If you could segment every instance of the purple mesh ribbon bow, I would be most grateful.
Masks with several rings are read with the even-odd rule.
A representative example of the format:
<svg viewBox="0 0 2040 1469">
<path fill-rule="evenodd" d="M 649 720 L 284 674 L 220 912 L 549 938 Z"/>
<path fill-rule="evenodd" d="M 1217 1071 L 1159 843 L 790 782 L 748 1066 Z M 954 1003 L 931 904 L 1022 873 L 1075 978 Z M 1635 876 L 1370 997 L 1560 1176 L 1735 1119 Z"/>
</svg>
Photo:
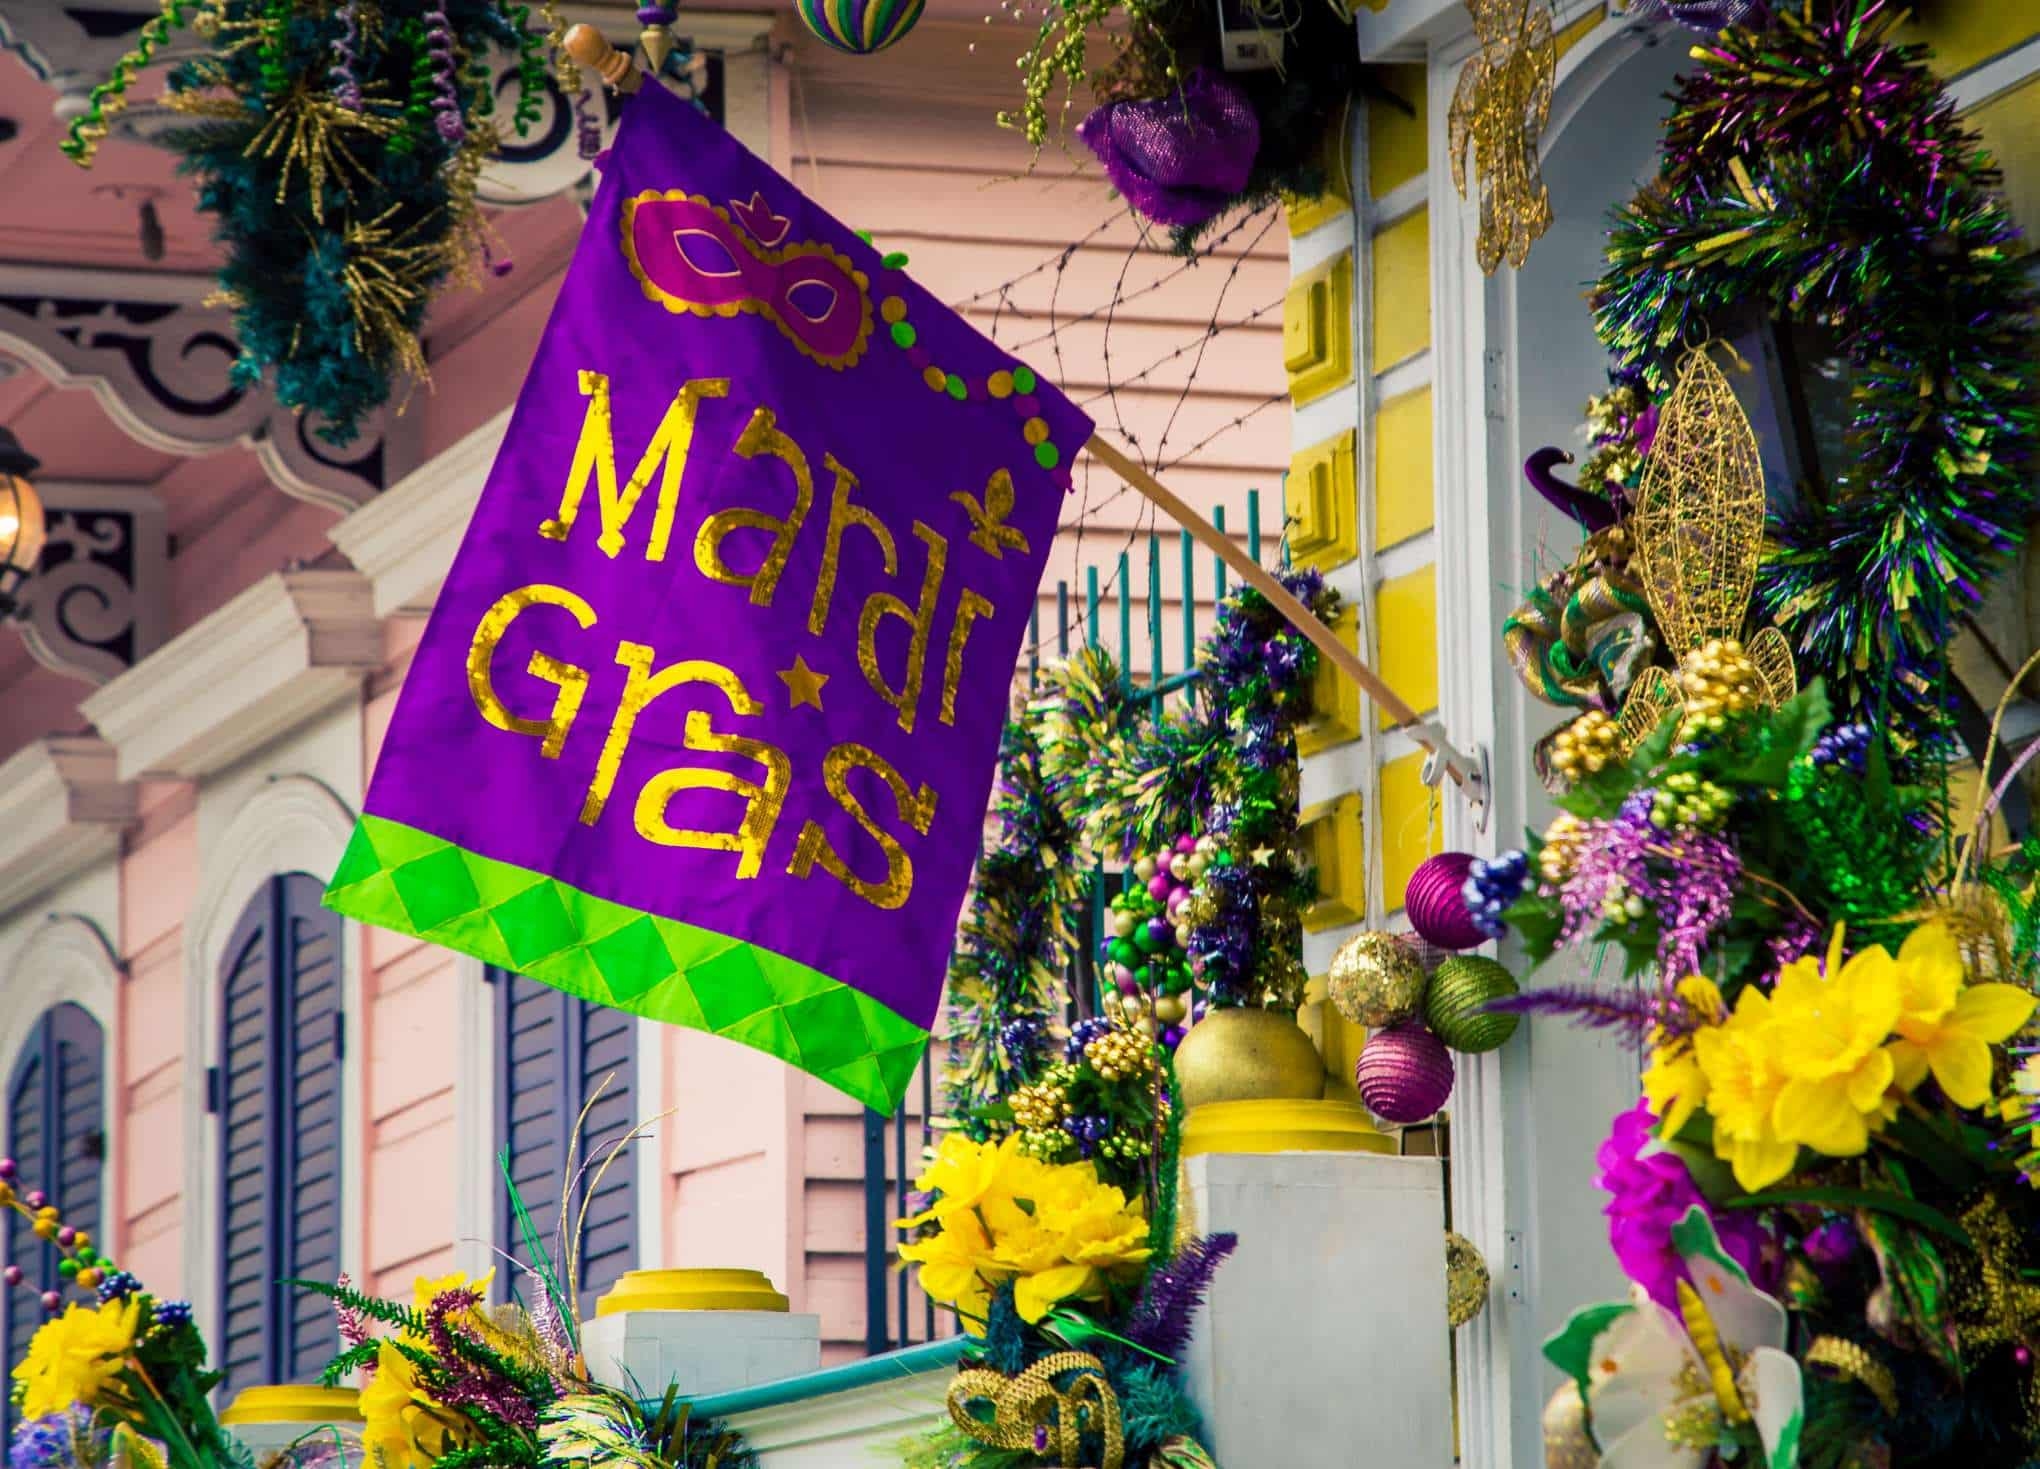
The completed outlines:
<svg viewBox="0 0 2040 1469">
<path fill-rule="evenodd" d="M 1191 229 L 1211 219 L 1245 187 L 1259 143 L 1258 121 L 1242 88 L 1224 75 L 1199 66 L 1176 93 L 1160 99 L 1116 102 L 1095 109 L 1080 124 L 1077 135 L 1098 157 L 1111 183 L 1139 215 L 1159 225 Z"/>
</svg>

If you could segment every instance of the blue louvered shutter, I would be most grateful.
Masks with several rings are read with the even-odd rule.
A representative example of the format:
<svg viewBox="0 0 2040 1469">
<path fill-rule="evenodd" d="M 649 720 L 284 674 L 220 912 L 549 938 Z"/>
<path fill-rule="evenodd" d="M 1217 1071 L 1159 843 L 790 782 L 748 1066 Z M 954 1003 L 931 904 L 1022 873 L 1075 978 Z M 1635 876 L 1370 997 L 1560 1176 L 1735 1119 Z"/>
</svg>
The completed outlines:
<svg viewBox="0 0 2040 1469">
<path fill-rule="evenodd" d="M 318 906 L 324 885 L 301 873 L 274 878 L 244 913 L 227 948 L 222 975 L 222 1039 L 213 1099 L 220 1116 L 220 1324 L 215 1355 L 229 1394 L 247 1386 L 311 1380 L 339 1347 L 331 1312 L 320 1299 L 281 1284 L 287 1278 L 332 1280 L 339 1272 L 340 1195 L 341 919 Z"/>
<path fill-rule="evenodd" d="M 20 1167 L 22 1187 L 43 1190 L 63 1208 L 66 1222 L 96 1236 L 101 1228 L 104 1145 L 104 1044 L 100 1025 L 80 1006 L 64 1002 L 44 1012 L 16 1061 L 7 1090 L 7 1145 Z M 43 1291 L 61 1288 L 57 1249 L 36 1242 L 22 1218 L 7 1210 L 4 1231 L 5 1259 L 22 1265 L 29 1278 L 22 1289 L 0 1292 L 0 1311 L 5 1313 L 4 1331 L 0 1331 L 0 1380 L 7 1380 L 43 1317 L 36 1298 Z M 11 1434 L 15 1414 L 10 1405 L 0 1407 L 6 1431 Z"/>
<path fill-rule="evenodd" d="M 589 1112 L 581 1140 L 582 1178 L 569 1223 L 609 1148 L 637 1123 L 636 1029 L 630 1014 L 579 999 L 529 979 L 492 968 L 487 974 L 496 991 L 498 1086 L 497 1152 L 508 1152 L 511 1176 L 557 1266 L 562 1264 L 557 1234 L 568 1149 L 577 1120 L 599 1087 L 602 1094 Z M 637 1227 L 635 1155 L 627 1150 L 602 1178 L 588 1204 L 580 1250 L 580 1311 L 592 1318 L 596 1298 L 635 1264 Z M 522 1264 L 529 1261 L 506 1191 L 498 1218 L 498 1246 Z"/>
</svg>

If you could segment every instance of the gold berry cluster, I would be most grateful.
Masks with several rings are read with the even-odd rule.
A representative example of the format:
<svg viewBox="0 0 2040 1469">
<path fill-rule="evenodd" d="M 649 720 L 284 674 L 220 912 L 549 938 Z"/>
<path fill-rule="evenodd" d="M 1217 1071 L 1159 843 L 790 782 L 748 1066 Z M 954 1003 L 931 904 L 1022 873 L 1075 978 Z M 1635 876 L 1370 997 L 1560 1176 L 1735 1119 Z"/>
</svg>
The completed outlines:
<svg viewBox="0 0 2040 1469">
<path fill-rule="evenodd" d="M 1733 804 L 1734 796 L 1729 790 L 1689 770 L 1668 775 L 1653 796 L 1652 823 L 1662 829 L 1714 830 L 1719 828 Z"/>
<path fill-rule="evenodd" d="M 1555 886 L 1563 884 L 1571 875 L 1585 840 L 1586 828 L 1581 820 L 1569 813 L 1560 812 L 1546 830 L 1543 846 L 1538 855 L 1539 875 L 1545 883 Z"/>
<path fill-rule="evenodd" d="M 1024 1132 L 1040 1132 L 1057 1128 L 1068 1113 L 1069 1107 L 1066 1089 L 1061 1083 L 1046 1076 L 1041 1082 L 1022 1086 L 1013 1093 L 1009 1101 L 1015 1127 Z"/>
<path fill-rule="evenodd" d="M 1553 736 L 1551 766 L 1569 781 L 1597 773 L 1620 758 L 1620 730 L 1617 721 L 1601 710 L 1587 710 Z"/>
<path fill-rule="evenodd" d="M 1764 686 L 1758 670 L 1737 639 L 1711 639 L 1682 658 L 1677 675 L 1689 731 L 1719 733 L 1730 720 L 1758 708 Z"/>
<path fill-rule="evenodd" d="M 1121 1024 L 1084 1046 L 1083 1057 L 1102 1080 L 1111 1081 L 1151 1074 L 1154 1066 L 1153 1041 L 1137 1030 Z"/>
</svg>

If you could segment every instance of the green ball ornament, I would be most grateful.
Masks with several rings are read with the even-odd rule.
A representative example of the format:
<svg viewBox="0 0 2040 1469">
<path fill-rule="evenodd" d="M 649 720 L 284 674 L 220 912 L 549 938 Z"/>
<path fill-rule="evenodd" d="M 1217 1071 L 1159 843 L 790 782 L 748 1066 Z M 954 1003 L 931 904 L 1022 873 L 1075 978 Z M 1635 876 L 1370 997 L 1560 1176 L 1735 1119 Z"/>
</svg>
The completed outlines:
<svg viewBox="0 0 2040 1469">
<path fill-rule="evenodd" d="M 1152 955 L 1160 949 L 1162 943 L 1150 926 L 1143 924 L 1136 930 L 1133 942 L 1136 949 L 1143 955 Z"/>
<path fill-rule="evenodd" d="M 1414 948 L 1399 936 L 1381 932 L 1366 932 L 1349 939 L 1333 956 L 1327 972 L 1327 996 L 1340 1013 L 1355 1024 L 1376 1030 L 1412 1018 L 1422 1006 L 1428 977 Z"/>
<path fill-rule="evenodd" d="M 80 1267 L 75 1260 L 67 1258 L 58 1261 L 58 1273 L 66 1280 L 74 1279 L 78 1274 Z"/>
<path fill-rule="evenodd" d="M 1495 960 L 1477 955 L 1456 955 L 1441 961 L 1433 974 L 1425 1002 L 1425 1020 L 1432 1030 L 1453 1050 L 1471 1054 L 1496 1050 L 1512 1036 L 1520 1020 L 1516 1014 L 1485 1012 L 1486 1004 L 1518 993 L 1518 985 L 1508 970 Z"/>
<path fill-rule="evenodd" d="M 1138 960 L 1139 956 L 1131 940 L 1115 938 L 1111 943 L 1108 950 L 1109 958 L 1116 963 L 1131 966 Z"/>
</svg>

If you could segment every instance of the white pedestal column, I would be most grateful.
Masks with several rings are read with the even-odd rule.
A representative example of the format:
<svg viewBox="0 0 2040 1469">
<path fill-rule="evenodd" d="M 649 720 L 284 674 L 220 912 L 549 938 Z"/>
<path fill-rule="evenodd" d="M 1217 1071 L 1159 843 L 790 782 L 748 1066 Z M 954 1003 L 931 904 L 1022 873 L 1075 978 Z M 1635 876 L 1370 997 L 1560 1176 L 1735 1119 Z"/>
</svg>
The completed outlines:
<svg viewBox="0 0 2040 1469">
<path fill-rule="evenodd" d="M 1199 1232 L 1235 1231 L 1239 1247 L 1218 1271 L 1185 1365 L 1192 1395 L 1206 1416 L 1210 1448 L 1224 1469 L 1449 1469 L 1453 1455 L 1442 1175 L 1437 1159 L 1321 1151 L 1259 1154 L 1205 1153 L 1185 1160 L 1192 1219 Z"/>
<path fill-rule="evenodd" d="M 598 1304 L 596 1318 L 583 1324 L 582 1347 L 590 1375 L 599 1382 L 660 1398 L 670 1383 L 687 1397 L 728 1392 L 813 1372 L 819 1367 L 819 1317 L 788 1312 L 786 1301 L 759 1272 L 744 1270 L 631 1271 Z"/>
</svg>

